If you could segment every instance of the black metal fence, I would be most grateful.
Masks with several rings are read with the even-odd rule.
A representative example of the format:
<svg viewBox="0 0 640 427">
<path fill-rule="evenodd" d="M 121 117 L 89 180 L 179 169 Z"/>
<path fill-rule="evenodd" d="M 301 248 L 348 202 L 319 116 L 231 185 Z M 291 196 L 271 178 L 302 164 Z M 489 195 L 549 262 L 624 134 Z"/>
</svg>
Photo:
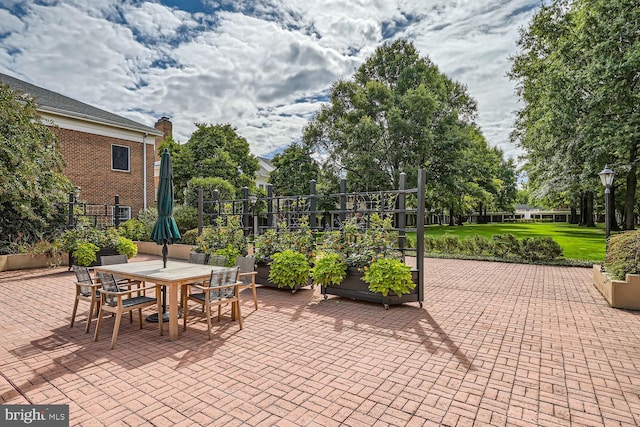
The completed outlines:
<svg viewBox="0 0 640 427">
<path fill-rule="evenodd" d="M 113 226 L 118 227 L 123 219 L 123 210 L 120 205 L 119 195 L 115 195 L 114 200 L 114 204 L 92 204 L 83 202 L 78 200 L 74 192 L 69 192 L 68 203 L 62 203 L 57 205 L 59 215 L 63 215 L 66 219 L 66 227 L 70 229 L 76 227 L 81 218 L 93 227 L 108 227 Z"/>
<path fill-rule="evenodd" d="M 346 180 L 341 180 L 339 194 L 317 194 L 315 181 L 310 181 L 310 191 L 309 195 L 289 196 L 274 196 L 271 185 L 267 189 L 267 196 L 263 198 L 250 196 L 247 187 L 243 188 L 242 198 L 233 200 L 223 200 L 218 197 L 218 192 L 214 190 L 212 199 L 205 200 L 202 188 L 198 192 L 198 229 L 199 235 L 205 225 L 215 225 L 220 221 L 224 225 L 230 216 L 239 217 L 241 221 L 241 226 L 247 236 L 263 234 L 267 229 L 279 229 L 284 224 L 289 229 L 297 229 L 302 218 L 308 221 L 310 228 L 316 232 L 338 230 L 344 221 L 355 216 L 363 226 L 367 227 L 371 215 L 376 213 L 382 216 L 390 215 L 393 219 L 393 229 L 398 232 L 398 249 L 404 253 L 409 249 L 416 253 L 416 267 L 419 272 L 420 287 L 423 287 L 424 257 L 425 188 L 426 175 L 423 169 L 419 169 L 417 188 L 406 189 L 406 175 L 401 173 L 399 183 L 399 188 L 394 190 L 371 192 L 348 193 Z M 406 232 L 416 232 L 416 248 L 406 248 Z"/>
</svg>

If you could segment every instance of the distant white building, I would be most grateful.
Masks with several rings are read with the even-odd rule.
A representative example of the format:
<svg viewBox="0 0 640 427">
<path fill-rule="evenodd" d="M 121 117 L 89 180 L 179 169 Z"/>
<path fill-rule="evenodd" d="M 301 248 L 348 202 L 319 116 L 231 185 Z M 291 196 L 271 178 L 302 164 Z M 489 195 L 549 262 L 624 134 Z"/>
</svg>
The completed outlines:
<svg viewBox="0 0 640 427">
<path fill-rule="evenodd" d="M 262 157 L 257 157 L 259 163 L 258 165 L 259 167 L 256 173 L 256 188 L 262 189 L 266 191 L 269 181 L 270 173 L 276 168 L 272 164 L 270 160 Z"/>
</svg>

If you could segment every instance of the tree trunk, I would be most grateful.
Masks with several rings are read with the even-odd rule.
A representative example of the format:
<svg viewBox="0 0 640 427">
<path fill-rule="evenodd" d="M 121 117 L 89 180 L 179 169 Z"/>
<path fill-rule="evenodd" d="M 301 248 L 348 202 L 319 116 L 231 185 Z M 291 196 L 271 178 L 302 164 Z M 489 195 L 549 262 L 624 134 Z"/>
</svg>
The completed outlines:
<svg viewBox="0 0 640 427">
<path fill-rule="evenodd" d="M 571 210 L 569 221 L 570 224 L 578 224 L 579 222 L 579 218 L 578 218 L 576 206 L 572 204 L 570 207 L 570 212 Z"/>
<path fill-rule="evenodd" d="M 586 195 L 584 192 L 580 194 L 580 216 L 579 225 L 581 226 L 585 226 L 586 224 Z"/>
<path fill-rule="evenodd" d="M 586 196 L 585 209 L 585 227 L 595 227 L 593 215 L 593 211 L 594 195 L 593 191 L 587 191 L 585 195 Z"/>
<path fill-rule="evenodd" d="M 449 226 L 453 226 L 455 225 L 454 218 L 454 211 L 452 207 L 449 210 Z"/>
<path fill-rule="evenodd" d="M 631 147 L 630 154 L 630 164 L 631 166 L 626 178 L 626 189 L 624 211 L 625 220 L 624 225 L 624 230 L 633 230 L 635 227 L 635 196 L 637 184 L 637 166 L 636 166 L 638 151 L 638 147 L 636 143 Z"/>
<path fill-rule="evenodd" d="M 484 224 L 486 223 L 484 219 L 483 212 L 483 203 L 481 202 L 479 203 L 478 214 L 478 224 Z"/>
</svg>

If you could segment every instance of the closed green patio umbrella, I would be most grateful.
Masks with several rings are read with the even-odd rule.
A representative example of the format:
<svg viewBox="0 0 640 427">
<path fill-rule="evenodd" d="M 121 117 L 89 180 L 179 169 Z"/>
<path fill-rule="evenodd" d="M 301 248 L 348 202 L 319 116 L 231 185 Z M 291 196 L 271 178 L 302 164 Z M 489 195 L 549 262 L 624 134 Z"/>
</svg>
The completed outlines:
<svg viewBox="0 0 640 427">
<path fill-rule="evenodd" d="M 166 268 L 167 256 L 168 249 L 167 245 L 177 242 L 181 237 L 175 221 L 173 217 L 174 195 L 173 184 L 173 176 L 171 158 L 168 150 L 166 147 L 161 157 L 159 176 L 159 184 L 157 192 L 157 201 L 158 219 L 152 231 L 151 236 L 152 240 L 159 244 L 163 245 L 162 253 L 163 255 L 163 267 Z"/>
<path fill-rule="evenodd" d="M 163 268 L 166 268 L 168 250 L 167 245 L 177 242 L 181 237 L 173 215 L 174 199 L 172 166 L 169 151 L 165 148 L 162 154 L 161 159 L 159 175 L 159 183 L 157 193 L 157 201 L 158 219 L 154 226 L 151 235 L 152 240 L 158 244 L 162 244 Z M 168 315 L 166 312 L 166 290 L 163 286 L 163 321 L 168 321 Z M 146 320 L 152 322 L 157 322 L 158 318 L 157 314 L 152 314 Z"/>
</svg>

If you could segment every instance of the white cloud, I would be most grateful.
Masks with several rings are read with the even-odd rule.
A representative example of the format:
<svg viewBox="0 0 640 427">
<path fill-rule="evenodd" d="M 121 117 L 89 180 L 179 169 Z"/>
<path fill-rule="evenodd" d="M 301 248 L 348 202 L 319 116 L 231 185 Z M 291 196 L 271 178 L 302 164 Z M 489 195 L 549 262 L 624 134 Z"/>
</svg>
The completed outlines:
<svg viewBox="0 0 640 427">
<path fill-rule="evenodd" d="M 230 123 L 249 141 L 255 154 L 263 155 L 282 148 L 300 137 L 303 127 L 320 106 L 316 98 L 327 91 L 336 78 L 351 78 L 354 71 L 383 41 L 383 34 L 406 37 L 414 42 L 421 54 L 427 55 L 449 76 L 467 85 L 479 104 L 478 121 L 489 141 L 514 157 L 518 151 L 507 142 L 516 104 L 512 83 L 504 75 L 509 68 L 508 55 L 514 53 L 518 26 L 524 25 L 532 12 L 513 14 L 517 10 L 531 4 L 534 0 L 459 0 L 455 1 L 387 0 L 322 1 L 294 0 L 233 1 L 234 11 L 192 14 L 154 2 L 124 2 L 113 0 L 62 0 L 49 6 L 21 2 L 27 13 L 18 18 L 1 7 L 0 8 L 0 70 L 150 126 L 164 114 L 172 119 L 175 138 L 185 143 L 194 128 L 194 123 Z"/>
</svg>

